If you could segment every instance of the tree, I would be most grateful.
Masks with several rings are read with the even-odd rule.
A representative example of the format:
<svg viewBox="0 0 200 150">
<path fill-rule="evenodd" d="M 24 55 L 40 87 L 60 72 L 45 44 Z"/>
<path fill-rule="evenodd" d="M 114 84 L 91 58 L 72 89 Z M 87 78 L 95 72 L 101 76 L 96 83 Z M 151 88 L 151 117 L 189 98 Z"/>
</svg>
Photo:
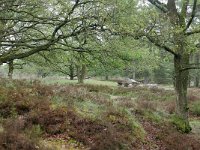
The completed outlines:
<svg viewBox="0 0 200 150">
<path fill-rule="evenodd" d="M 47 2 L 42 0 L 29 0 L 25 1 L 21 0 L 16 1 L 14 0 L 4 0 L 0 2 L 0 34 L 0 64 L 9 62 L 15 59 L 21 59 L 42 51 L 48 51 L 58 49 L 62 49 L 62 45 L 69 46 L 74 42 L 70 39 L 82 33 L 91 32 L 95 31 L 99 26 L 102 26 L 102 21 L 107 12 L 100 7 L 101 1 L 97 0 L 92 1 L 88 0 L 72 0 L 68 1 L 56 0 L 51 0 Z M 56 45 L 61 45 L 58 47 L 54 45 Z"/>
<path fill-rule="evenodd" d="M 122 1 L 117 1 L 115 4 L 115 18 L 117 19 L 113 19 L 112 29 L 107 29 L 114 35 L 128 36 L 145 42 L 145 39 L 156 46 L 160 49 L 170 53 L 173 57 L 175 90 L 177 95 L 176 106 L 176 113 L 180 120 L 182 120 L 182 132 L 190 132 L 191 130 L 188 119 L 188 109 L 187 91 L 189 72 L 190 69 L 196 69 L 200 68 L 197 64 L 190 64 L 189 58 L 192 53 L 196 50 L 199 43 L 199 37 L 200 31 L 198 11 L 197 6 L 199 6 L 197 0 L 193 0 L 192 5 L 190 0 L 171 0 L 160 2 L 162 1 L 157 0 L 135 1 L 126 0 Z M 197 38 L 195 40 L 195 34 Z"/>
<path fill-rule="evenodd" d="M 189 73 L 189 69 L 193 69 L 197 67 L 191 66 L 189 60 L 191 53 L 190 43 L 188 41 L 189 36 L 200 33 L 200 27 L 193 25 L 196 15 L 195 17 L 196 12 L 197 0 L 193 0 L 192 13 L 188 16 L 189 8 L 189 0 L 184 0 L 180 1 L 181 5 L 177 5 L 175 0 L 168 0 L 166 4 L 162 3 L 157 0 L 148 0 L 151 4 L 155 6 L 157 11 L 159 11 L 158 17 L 162 17 L 163 20 L 159 20 L 154 23 L 145 35 L 149 41 L 153 43 L 157 46 L 172 54 L 174 58 L 175 83 L 175 90 L 177 95 L 176 106 L 176 112 L 178 116 L 182 119 L 184 127 L 182 130 L 185 132 L 189 132 L 191 129 L 188 119 L 188 109 L 187 90 Z M 167 32 L 162 31 L 165 29 Z M 165 18 L 167 21 L 163 21 Z M 164 35 L 164 38 L 160 37 Z M 168 36 L 167 40 L 165 38 Z M 163 25 L 168 27 L 161 26 Z"/>
<path fill-rule="evenodd" d="M 8 67 L 9 71 L 8 69 L 8 75 L 9 79 L 12 79 L 13 75 L 14 67 L 13 61 L 9 61 L 11 62 L 8 62 Z"/>
</svg>

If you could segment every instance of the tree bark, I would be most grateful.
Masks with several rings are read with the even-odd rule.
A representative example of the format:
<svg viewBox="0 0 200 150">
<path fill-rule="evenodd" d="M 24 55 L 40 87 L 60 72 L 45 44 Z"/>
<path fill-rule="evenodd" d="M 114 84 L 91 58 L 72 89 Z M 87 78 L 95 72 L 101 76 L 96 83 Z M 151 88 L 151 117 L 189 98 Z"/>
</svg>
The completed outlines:
<svg viewBox="0 0 200 150">
<path fill-rule="evenodd" d="M 199 87 L 199 73 L 197 72 L 195 79 L 195 87 Z"/>
<path fill-rule="evenodd" d="M 78 65 L 77 68 L 77 73 L 78 83 L 83 84 L 84 82 L 85 77 L 86 73 L 86 65 L 84 64 L 80 65 Z"/>
<path fill-rule="evenodd" d="M 187 94 L 187 90 L 189 75 L 189 71 L 187 70 L 181 71 L 182 67 L 188 64 L 189 64 L 189 55 L 187 54 L 185 54 L 179 57 L 174 56 L 174 60 L 175 78 L 175 90 L 177 95 L 176 104 L 176 113 L 178 117 L 182 120 L 182 128 L 181 130 L 186 133 L 190 132 L 191 130 L 191 128 L 189 124 L 188 117 L 188 105 Z"/>
<path fill-rule="evenodd" d="M 84 83 L 84 81 L 86 73 L 86 65 L 84 64 L 82 64 L 81 73 L 81 77 L 80 75 L 81 79 L 80 77 L 80 83 Z"/>
<path fill-rule="evenodd" d="M 8 65 L 9 69 L 8 67 L 9 70 L 8 71 L 8 78 L 11 79 L 13 78 L 13 74 L 14 68 L 13 60 L 11 61 L 9 61 Z"/>
<path fill-rule="evenodd" d="M 77 70 L 77 73 L 78 83 L 80 83 L 80 77 L 81 71 L 80 73 L 81 68 L 80 65 L 78 65 L 76 66 Z"/>
<path fill-rule="evenodd" d="M 199 74 L 199 70 L 196 70 L 195 77 L 195 87 L 199 87 L 199 81 L 200 79 Z M 199 53 L 195 54 L 195 63 L 198 64 L 199 62 Z"/>
<path fill-rule="evenodd" d="M 136 80 L 135 79 L 135 71 L 133 71 L 132 75 L 132 79 Z"/>
<path fill-rule="evenodd" d="M 69 68 L 70 74 L 69 72 L 70 80 L 72 80 L 74 79 L 74 67 L 72 63 Z"/>
</svg>

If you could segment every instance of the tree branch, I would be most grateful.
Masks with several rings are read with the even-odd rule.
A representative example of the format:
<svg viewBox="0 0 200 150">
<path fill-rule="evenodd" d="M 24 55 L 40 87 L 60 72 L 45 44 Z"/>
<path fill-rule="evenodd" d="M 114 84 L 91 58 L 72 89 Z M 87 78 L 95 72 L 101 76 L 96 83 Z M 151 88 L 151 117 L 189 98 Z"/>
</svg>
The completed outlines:
<svg viewBox="0 0 200 150">
<path fill-rule="evenodd" d="M 187 24 L 185 29 L 183 30 L 185 31 L 189 28 L 195 16 L 196 13 L 195 10 L 196 12 L 197 0 L 194 0 L 193 5 L 192 13 L 190 18 Z"/>
<path fill-rule="evenodd" d="M 180 56 L 171 49 L 165 45 L 158 42 L 152 38 L 150 36 L 146 35 L 147 39 L 156 46 L 163 49 L 168 52 L 174 55 L 175 56 L 177 57 Z"/>
<path fill-rule="evenodd" d="M 187 66 L 181 69 L 180 71 L 184 71 L 194 69 L 200 69 L 200 63 L 193 63 L 191 64 L 190 64 Z"/>
<path fill-rule="evenodd" d="M 187 67 L 180 70 L 181 72 L 184 71 L 190 70 L 193 69 L 200 69 L 200 66 L 195 66 L 197 67 L 193 66 L 195 67 Z"/>
<path fill-rule="evenodd" d="M 186 32 L 185 35 L 189 36 L 195 34 L 200 33 L 200 27 L 199 29 L 195 29 L 189 32 Z"/>
<path fill-rule="evenodd" d="M 181 11 L 181 17 L 182 15 L 185 19 L 186 16 L 188 3 L 189 3 L 189 0 L 184 0 L 183 3 L 183 5 Z"/>
<path fill-rule="evenodd" d="M 169 12 L 168 11 L 167 5 L 163 3 L 162 3 L 158 0 L 148 0 L 151 4 L 155 6 L 160 10 L 165 13 Z"/>
<path fill-rule="evenodd" d="M 54 30 L 52 34 L 52 39 L 53 39 L 60 28 L 61 28 L 68 23 L 69 19 L 68 17 L 73 13 L 76 7 L 77 7 L 80 0 L 76 0 L 76 1 L 70 12 L 68 14 L 64 21 L 57 26 Z"/>
</svg>

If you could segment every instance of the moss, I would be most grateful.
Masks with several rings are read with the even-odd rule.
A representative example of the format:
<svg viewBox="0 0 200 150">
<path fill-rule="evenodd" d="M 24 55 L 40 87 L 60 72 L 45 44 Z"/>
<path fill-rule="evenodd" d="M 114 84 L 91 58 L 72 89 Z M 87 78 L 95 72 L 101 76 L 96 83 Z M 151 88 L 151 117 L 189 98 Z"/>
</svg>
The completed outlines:
<svg viewBox="0 0 200 150">
<path fill-rule="evenodd" d="M 171 119 L 171 122 L 175 125 L 178 130 L 184 133 L 189 133 L 192 129 L 189 124 L 188 126 L 186 122 L 183 118 L 182 118 L 176 115 L 173 115 Z"/>
</svg>

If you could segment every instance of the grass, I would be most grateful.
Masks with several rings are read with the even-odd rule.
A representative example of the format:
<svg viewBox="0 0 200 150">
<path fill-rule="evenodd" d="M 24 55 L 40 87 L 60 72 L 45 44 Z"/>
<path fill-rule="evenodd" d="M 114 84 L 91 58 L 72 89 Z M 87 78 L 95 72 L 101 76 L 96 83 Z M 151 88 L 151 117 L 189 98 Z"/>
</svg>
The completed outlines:
<svg viewBox="0 0 200 150">
<path fill-rule="evenodd" d="M 89 101 L 85 101 L 81 102 L 77 102 L 74 104 L 74 108 L 75 107 L 77 112 L 84 117 L 89 118 L 92 120 L 96 120 L 101 119 L 101 115 L 104 110 L 105 110 L 105 106 L 96 104 L 96 103 Z"/>
<path fill-rule="evenodd" d="M 192 119 L 191 121 L 190 119 L 190 124 L 192 128 L 192 132 L 196 134 L 199 134 L 200 136 L 200 120 L 198 119 Z"/>
<path fill-rule="evenodd" d="M 78 82 L 78 80 L 72 80 L 60 78 L 61 79 L 47 77 L 47 78 L 42 79 L 40 80 L 46 84 L 57 84 L 61 85 L 66 84 L 77 84 Z M 118 83 L 111 81 L 106 81 L 91 79 L 85 79 L 84 83 L 86 84 L 99 85 L 111 86 L 115 86 L 116 88 L 117 84 Z"/>
</svg>

